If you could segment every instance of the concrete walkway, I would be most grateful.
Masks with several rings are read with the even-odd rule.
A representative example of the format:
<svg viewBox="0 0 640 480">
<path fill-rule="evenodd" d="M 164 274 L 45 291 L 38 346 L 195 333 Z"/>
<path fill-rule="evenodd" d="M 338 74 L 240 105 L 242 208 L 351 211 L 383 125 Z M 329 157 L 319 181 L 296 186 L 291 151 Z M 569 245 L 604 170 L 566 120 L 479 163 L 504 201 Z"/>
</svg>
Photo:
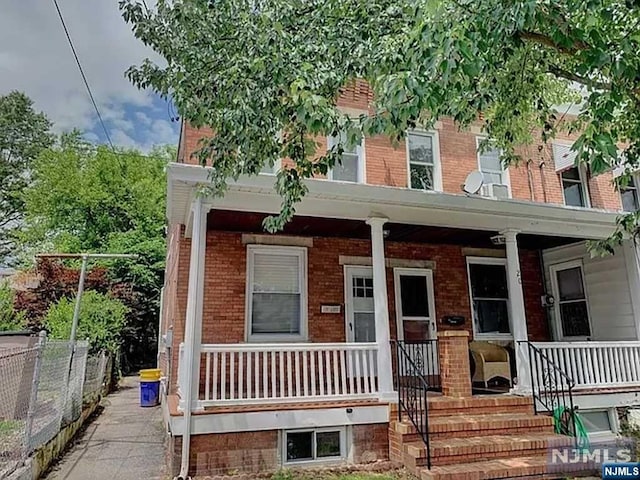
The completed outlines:
<svg viewBox="0 0 640 480">
<path fill-rule="evenodd" d="M 137 377 L 126 377 L 121 383 L 120 389 L 103 400 L 104 411 L 86 429 L 73 446 L 45 478 L 47 480 L 77 480 L 162 479 L 169 478 L 164 473 L 164 457 L 162 420 L 160 407 L 151 407 L 143 408 L 139 406 L 139 387 Z"/>
</svg>

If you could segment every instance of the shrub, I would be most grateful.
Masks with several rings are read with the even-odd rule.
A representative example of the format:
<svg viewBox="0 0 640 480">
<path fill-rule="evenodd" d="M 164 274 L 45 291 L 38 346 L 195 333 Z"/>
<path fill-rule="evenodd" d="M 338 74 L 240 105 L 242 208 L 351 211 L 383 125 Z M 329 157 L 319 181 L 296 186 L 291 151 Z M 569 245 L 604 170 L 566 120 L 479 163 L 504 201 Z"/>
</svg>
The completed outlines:
<svg viewBox="0 0 640 480">
<path fill-rule="evenodd" d="M 86 291 L 82 297 L 78 326 L 76 338 L 90 341 L 89 342 L 91 352 L 96 352 L 104 349 L 112 353 L 116 353 L 121 343 L 123 329 L 125 325 L 128 309 L 122 302 L 109 296 L 93 291 Z M 68 339 L 70 335 L 75 303 L 75 298 L 63 298 L 50 306 L 43 323 L 49 332 L 51 338 L 60 339 Z"/>
<path fill-rule="evenodd" d="M 17 311 L 14 306 L 14 292 L 6 282 L 0 282 L 0 331 L 10 331 L 21 330 L 25 329 L 26 319 L 24 312 Z"/>
</svg>

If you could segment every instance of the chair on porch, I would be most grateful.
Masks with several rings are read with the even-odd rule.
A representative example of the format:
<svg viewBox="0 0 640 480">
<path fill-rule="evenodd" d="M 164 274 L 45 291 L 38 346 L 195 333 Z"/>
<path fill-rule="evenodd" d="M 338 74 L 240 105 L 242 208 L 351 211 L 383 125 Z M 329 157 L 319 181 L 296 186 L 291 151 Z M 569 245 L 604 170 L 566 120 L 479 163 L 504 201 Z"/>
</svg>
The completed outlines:
<svg viewBox="0 0 640 480">
<path fill-rule="evenodd" d="M 507 350 L 501 346 L 484 341 L 473 341 L 468 344 L 475 363 L 475 370 L 472 378 L 472 382 L 483 382 L 486 389 L 489 381 L 497 377 L 503 378 L 509 382 L 509 386 L 512 386 L 511 371 L 509 354 Z"/>
</svg>

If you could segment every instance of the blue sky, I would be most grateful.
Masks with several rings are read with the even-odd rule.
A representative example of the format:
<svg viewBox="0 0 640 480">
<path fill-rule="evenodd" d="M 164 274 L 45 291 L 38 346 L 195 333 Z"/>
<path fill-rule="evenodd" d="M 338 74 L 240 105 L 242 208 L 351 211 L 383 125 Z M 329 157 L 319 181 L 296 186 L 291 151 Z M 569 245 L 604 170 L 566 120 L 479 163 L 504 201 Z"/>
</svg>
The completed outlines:
<svg viewBox="0 0 640 480">
<path fill-rule="evenodd" d="M 179 123 L 171 121 L 166 102 L 150 91 L 140 91 L 124 77 L 124 72 L 130 65 L 140 63 L 145 57 L 161 63 L 155 54 L 133 37 L 130 28 L 121 18 L 116 0 L 58 0 L 89 82 L 113 143 L 120 146 L 135 147 L 147 150 L 158 144 L 177 143 Z M 0 18 L 0 95 L 13 90 L 23 91 L 35 101 L 36 108 L 45 112 L 54 123 L 56 132 L 77 128 L 83 131 L 88 139 L 95 142 L 105 142 L 105 137 L 89 99 L 66 39 L 52 1 L 32 0 L 4 1 Z"/>
</svg>

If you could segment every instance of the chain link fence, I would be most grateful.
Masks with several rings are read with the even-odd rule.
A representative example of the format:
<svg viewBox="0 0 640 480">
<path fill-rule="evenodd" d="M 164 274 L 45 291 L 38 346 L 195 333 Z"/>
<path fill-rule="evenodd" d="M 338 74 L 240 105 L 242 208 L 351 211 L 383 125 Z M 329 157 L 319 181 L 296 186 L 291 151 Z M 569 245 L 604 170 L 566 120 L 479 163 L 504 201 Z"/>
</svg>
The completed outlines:
<svg viewBox="0 0 640 480">
<path fill-rule="evenodd" d="M 87 341 L 77 341 L 73 354 L 70 342 L 58 340 L 47 340 L 45 336 L 40 336 L 38 343 L 34 346 L 10 348 L 0 348 L 0 479 L 4 478 L 22 464 L 29 454 L 55 437 L 62 427 L 78 419 L 81 415 L 83 404 L 96 400 L 104 388 L 108 355 L 88 356 L 89 348 Z"/>
</svg>

